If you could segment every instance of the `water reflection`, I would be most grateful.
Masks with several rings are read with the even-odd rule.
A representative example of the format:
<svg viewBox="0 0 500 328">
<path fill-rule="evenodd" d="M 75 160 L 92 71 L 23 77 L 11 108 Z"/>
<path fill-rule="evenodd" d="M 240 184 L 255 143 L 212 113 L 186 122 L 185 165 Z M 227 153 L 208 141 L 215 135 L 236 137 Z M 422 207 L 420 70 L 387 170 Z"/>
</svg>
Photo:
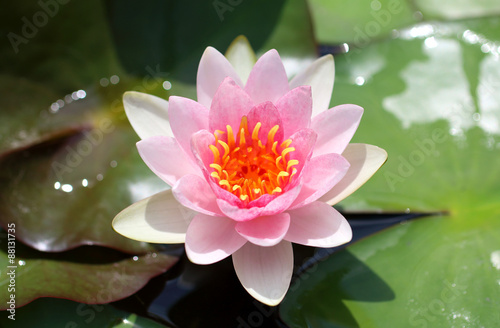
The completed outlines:
<svg viewBox="0 0 500 328">
<path fill-rule="evenodd" d="M 463 68 L 462 50 L 458 41 L 444 38 L 430 42 L 435 46 L 430 48 L 423 43 L 423 51 L 429 60 L 411 62 L 406 68 L 402 70 L 400 75 L 406 86 L 406 90 L 399 94 L 385 98 L 383 102 L 384 108 L 395 115 L 402 123 L 404 128 L 409 128 L 412 124 L 433 122 L 439 119 L 447 119 L 450 124 L 450 131 L 458 135 L 464 130 L 473 126 L 472 115 L 475 111 L 474 102 L 469 92 L 470 86 Z"/>
<path fill-rule="evenodd" d="M 490 260 L 494 268 L 500 270 L 500 250 L 498 250 L 493 252 L 492 252 L 490 256 Z M 499 283 L 500 285 L 500 282 Z"/>
</svg>

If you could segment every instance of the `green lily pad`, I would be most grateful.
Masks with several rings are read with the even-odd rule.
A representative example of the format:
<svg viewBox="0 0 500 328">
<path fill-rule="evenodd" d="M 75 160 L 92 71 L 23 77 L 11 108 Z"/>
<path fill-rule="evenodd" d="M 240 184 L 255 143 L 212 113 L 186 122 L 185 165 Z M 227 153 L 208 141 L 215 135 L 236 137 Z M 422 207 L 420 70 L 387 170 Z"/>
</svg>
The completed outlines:
<svg viewBox="0 0 500 328">
<path fill-rule="evenodd" d="M 339 0 L 308 0 L 308 2 L 314 26 L 315 36 L 320 44 L 336 44 L 347 42 L 354 46 L 362 48 L 373 42 L 390 35 L 393 29 L 407 26 L 416 22 L 422 18 L 415 14 L 410 2 L 398 0 L 380 0 L 367 1 L 359 0 L 346 2 Z"/>
<path fill-rule="evenodd" d="M 426 19 L 444 19 L 453 20 L 467 18 L 491 16 L 500 14 L 500 2 L 493 0 L 472 0 L 454 1 L 446 0 L 437 2 L 429 0 L 415 0 L 415 5 L 422 13 Z"/>
<path fill-rule="evenodd" d="M 150 253 L 130 258 L 114 255 L 94 247 L 55 256 L 38 252 L 23 245 L 14 237 L 18 228 L 11 224 L 9 230 L 2 234 L 3 244 L 0 254 L 0 269 L 2 273 L 0 283 L 3 287 L 0 291 L 1 309 L 11 308 L 10 302 L 15 302 L 15 308 L 20 307 L 40 297 L 52 297 L 69 299 L 89 304 L 100 304 L 112 302 L 129 296 L 144 286 L 151 278 L 164 272 L 178 261 L 178 257 L 157 253 Z"/>
<path fill-rule="evenodd" d="M 168 187 L 165 183 L 155 176 L 142 161 L 134 145 L 138 138 L 130 128 L 124 128 L 114 124 L 111 120 L 104 120 L 98 129 L 89 130 L 69 138 L 52 141 L 5 157 L 0 163 L 0 214 L 0 221 L 5 228 L 10 223 L 16 224 L 16 237 L 29 246 L 42 251 L 62 251 L 82 245 L 100 245 L 115 248 L 130 253 L 141 253 L 153 250 L 149 244 L 128 239 L 114 232 L 111 226 L 111 221 L 117 213 L 130 204 Z"/>
<path fill-rule="evenodd" d="M 498 54 L 500 18 L 492 18 L 452 23 L 424 24 L 401 31 L 399 38 L 336 58 L 337 76 L 333 98 L 335 103 L 357 103 L 365 108 L 365 114 L 353 141 L 375 144 L 387 150 L 389 158 L 386 164 L 365 186 L 341 203 L 345 211 L 423 212 L 441 213 L 396 226 L 362 240 L 318 264 L 310 278 L 296 277 L 301 284 L 289 293 L 279 312 L 290 327 L 385 327 L 389 324 L 396 327 L 494 327 L 500 319 L 497 309 L 500 305 L 500 176 L 496 168 L 500 166 L 500 99 L 496 91 L 500 83 L 500 63 Z M 376 285 L 366 284 L 366 277 L 359 274 L 361 265 L 366 266 L 377 280 L 385 283 L 393 297 L 384 297 Z M 350 254 L 357 260 L 352 263 L 344 263 L 345 254 Z"/>
<path fill-rule="evenodd" d="M 55 327 L 70 328 L 98 327 L 119 328 L 166 328 L 170 326 L 158 323 L 150 319 L 138 316 L 116 308 L 110 305 L 91 305 L 60 299 L 39 299 L 15 311 L 15 320 L 9 319 L 10 313 L 6 312 L 0 318 L 0 324 L 3 326 L 24 328 L 25 327 L 51 328 Z"/>
</svg>

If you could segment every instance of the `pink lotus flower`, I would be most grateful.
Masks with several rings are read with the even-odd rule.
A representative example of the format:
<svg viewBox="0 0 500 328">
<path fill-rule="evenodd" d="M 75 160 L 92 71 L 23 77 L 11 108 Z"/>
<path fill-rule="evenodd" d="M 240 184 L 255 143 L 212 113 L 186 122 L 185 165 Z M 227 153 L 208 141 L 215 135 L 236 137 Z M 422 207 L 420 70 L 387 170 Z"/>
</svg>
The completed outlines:
<svg viewBox="0 0 500 328">
<path fill-rule="evenodd" d="M 254 65 L 254 56 L 245 39 L 238 39 L 230 49 L 227 58 L 209 46 L 201 58 L 197 78 L 198 101 L 172 95 L 168 101 L 137 92 L 127 92 L 124 96 L 125 110 L 132 125 L 142 140 L 137 143 L 139 153 L 149 168 L 173 188 L 131 205 L 116 216 L 112 225 L 117 232 L 132 239 L 156 243 L 184 243 L 188 258 L 196 264 L 211 264 L 232 255 L 235 271 L 244 288 L 256 299 L 269 305 L 276 305 L 284 298 L 291 279 L 293 266 L 292 242 L 317 247 L 333 247 L 351 241 L 352 232 L 348 222 L 332 206 L 352 193 L 371 177 L 386 160 L 387 152 L 375 146 L 349 143 L 359 124 L 364 109 L 354 105 L 341 105 L 328 110 L 334 79 L 334 58 L 328 55 L 318 59 L 289 82 L 278 52 L 273 49 L 261 56 Z"/>
</svg>

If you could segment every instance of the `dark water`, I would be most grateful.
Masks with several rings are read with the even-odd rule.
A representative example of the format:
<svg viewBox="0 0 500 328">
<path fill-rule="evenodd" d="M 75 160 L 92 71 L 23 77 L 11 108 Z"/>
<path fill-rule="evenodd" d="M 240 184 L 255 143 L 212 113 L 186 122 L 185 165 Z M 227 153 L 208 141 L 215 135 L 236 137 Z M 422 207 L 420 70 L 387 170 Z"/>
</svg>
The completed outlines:
<svg viewBox="0 0 500 328">
<path fill-rule="evenodd" d="M 155 278 L 145 287 L 141 291 L 126 299 L 113 304 L 119 308 L 146 316 L 173 327 L 185 328 L 194 327 L 242 327 L 282 328 L 287 327 L 279 318 L 279 307 L 270 307 L 262 304 L 251 297 L 239 283 L 230 258 L 208 266 L 202 266 L 191 263 L 183 254 L 178 264 L 167 273 Z M 424 216 L 426 214 L 401 213 L 399 214 L 355 214 L 345 215 L 353 229 L 353 240 L 349 244 L 334 248 L 320 249 L 298 245 L 294 245 L 295 269 L 294 276 L 296 280 L 307 267 L 344 248 L 351 243 L 391 226 Z M 177 247 L 164 250 L 169 253 L 183 253 L 182 245 Z"/>
</svg>

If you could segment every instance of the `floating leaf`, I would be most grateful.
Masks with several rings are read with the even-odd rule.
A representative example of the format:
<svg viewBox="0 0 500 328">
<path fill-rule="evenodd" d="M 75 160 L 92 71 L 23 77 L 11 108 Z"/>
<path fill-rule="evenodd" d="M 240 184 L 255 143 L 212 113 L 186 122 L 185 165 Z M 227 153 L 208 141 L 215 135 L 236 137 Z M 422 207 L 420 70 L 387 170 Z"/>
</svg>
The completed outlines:
<svg viewBox="0 0 500 328">
<path fill-rule="evenodd" d="M 151 253 L 124 259 L 105 251 L 96 248 L 72 251 L 68 254 L 58 254 L 59 256 L 46 255 L 24 246 L 16 240 L 14 244 L 7 244 L 8 241 L 12 242 L 12 231 L 7 230 L 8 234 L 3 232 L 3 240 L 0 255 L 0 270 L 2 274 L 0 280 L 0 285 L 5 286 L 0 291 L 1 308 L 5 309 L 10 306 L 7 302 L 14 298 L 16 307 L 20 307 L 40 297 L 52 297 L 69 299 L 89 304 L 99 304 L 112 302 L 129 296 L 141 288 L 153 277 L 164 272 L 178 261 L 176 257 L 158 253 Z M 16 253 L 11 253 L 13 248 Z"/>
<path fill-rule="evenodd" d="M 54 327 L 75 328 L 79 327 L 84 328 L 97 327 L 120 328 L 165 328 L 170 327 L 156 322 L 150 319 L 131 314 L 116 308 L 110 305 L 91 305 L 60 299 L 47 299 L 39 299 L 23 307 L 16 310 L 14 320 L 8 318 L 11 314 L 8 312 L 2 312 L 6 315 L 0 317 L 0 325 L 7 327 Z M 54 309 L 57 309 L 57 315 L 55 315 Z"/>
<path fill-rule="evenodd" d="M 169 186 L 149 171 L 140 158 L 134 145 L 138 138 L 130 128 L 124 129 L 108 121 L 97 129 L 86 131 L 68 139 L 64 139 L 12 154 L 0 162 L 0 214 L 0 220 L 5 227 L 10 223 L 15 223 L 17 238 L 30 246 L 43 251 L 63 251 L 81 245 L 101 245 L 115 248 L 131 253 L 140 253 L 153 249 L 148 244 L 134 241 L 123 237 L 112 230 L 111 221 L 117 213 L 130 204 Z"/>
<path fill-rule="evenodd" d="M 416 17 L 409 2 L 398 0 L 365 1 L 361 0 L 350 1 L 347 5 L 345 1 L 337 0 L 307 0 L 313 20 L 315 36 L 320 44 L 336 44 L 347 42 L 356 47 L 364 47 L 371 43 L 388 36 L 396 28 L 400 28 L 417 22 L 419 17 Z"/>
<path fill-rule="evenodd" d="M 500 176 L 499 171 L 500 99 L 496 90 L 500 84 L 500 67 L 497 47 L 500 42 L 499 18 L 492 18 L 456 23 L 423 24 L 400 32 L 400 38 L 375 45 L 336 59 L 337 75 L 334 97 L 335 103 L 355 102 L 365 107 L 365 114 L 354 141 L 372 143 L 387 149 L 389 161 L 365 186 L 342 202 L 343 209 L 354 211 L 362 210 L 428 212 L 443 213 L 402 224 L 362 240 L 319 264 L 313 278 L 301 280 L 300 286 L 289 294 L 281 307 L 281 315 L 291 327 L 383 327 L 389 322 L 396 327 L 449 327 L 453 326 L 484 327 L 494 326 L 500 319 L 497 309 L 500 305 L 498 282 L 500 278 Z M 375 299 L 357 293 L 366 279 L 356 275 L 360 262 L 387 285 L 394 297 L 383 298 L 377 286 L 366 286 Z M 356 263 L 338 263 L 348 253 L 356 258 Z M 330 278 L 339 271 L 348 273 L 335 283 Z"/>
</svg>

